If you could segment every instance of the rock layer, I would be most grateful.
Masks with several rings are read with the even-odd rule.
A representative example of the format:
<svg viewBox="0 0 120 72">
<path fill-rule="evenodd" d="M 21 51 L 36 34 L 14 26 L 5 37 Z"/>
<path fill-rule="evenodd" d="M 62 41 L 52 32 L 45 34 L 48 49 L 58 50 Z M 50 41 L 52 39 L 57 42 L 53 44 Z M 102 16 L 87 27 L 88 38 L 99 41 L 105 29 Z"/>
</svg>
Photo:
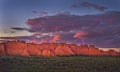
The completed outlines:
<svg viewBox="0 0 120 72">
<path fill-rule="evenodd" d="M 99 50 L 99 48 L 97 48 L 93 45 L 84 45 L 78 46 L 74 44 L 57 43 L 48 43 L 38 44 L 30 43 L 26 43 L 23 41 L 6 41 L 8 42 L 0 43 L 0 55 L 10 55 L 25 56 L 64 56 L 77 55 L 81 55 L 96 56 L 120 56 L 120 52 L 116 52 L 115 50 L 111 50 L 107 51 Z"/>
</svg>

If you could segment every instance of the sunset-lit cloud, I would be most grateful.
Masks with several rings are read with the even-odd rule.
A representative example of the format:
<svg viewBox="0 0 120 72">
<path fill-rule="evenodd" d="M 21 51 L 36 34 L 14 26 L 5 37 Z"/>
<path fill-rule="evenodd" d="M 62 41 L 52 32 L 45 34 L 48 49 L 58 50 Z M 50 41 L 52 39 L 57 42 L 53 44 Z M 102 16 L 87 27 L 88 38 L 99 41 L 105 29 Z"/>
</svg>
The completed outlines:
<svg viewBox="0 0 120 72">
<path fill-rule="evenodd" d="M 84 31 L 78 31 L 80 32 L 76 32 L 76 34 L 72 37 L 77 38 L 84 38 L 88 33 Z"/>
<path fill-rule="evenodd" d="M 11 27 L 11 30 L 7 33 L 1 32 L 0 36 L 1 38 L 2 39 L 6 39 L 1 37 L 13 37 L 13 39 L 24 40 L 29 40 L 33 42 L 41 43 L 56 42 L 68 43 L 83 44 L 94 44 L 98 46 L 99 47 L 120 47 L 120 43 L 119 45 L 120 39 L 120 24 L 119 26 L 120 20 L 120 12 L 118 11 L 109 11 L 102 14 L 92 15 L 78 16 L 80 15 L 73 15 L 69 13 L 57 14 L 53 16 L 46 16 L 37 18 L 33 18 L 29 19 L 28 20 L 26 24 L 30 27 L 26 28 L 18 27 Z"/>
<path fill-rule="evenodd" d="M 95 44 L 98 46 L 102 46 L 101 45 L 106 47 L 108 46 L 115 47 L 113 46 L 117 47 L 120 45 L 116 43 L 119 43 L 119 39 L 120 39 L 118 36 L 120 35 L 119 33 L 120 29 L 119 31 L 120 24 L 119 26 L 120 20 L 119 21 L 120 17 L 120 13 L 118 12 L 110 11 L 112 12 L 106 12 L 103 14 L 94 15 L 82 16 L 78 16 L 69 14 L 65 15 L 63 14 L 59 14 L 52 16 L 43 17 L 31 19 L 28 20 L 27 25 L 29 25 L 30 29 L 35 32 L 47 33 L 50 38 L 54 37 L 55 34 L 59 34 L 61 37 L 59 41 L 60 42 L 76 42 L 74 43 L 78 42 L 82 42 L 80 41 L 85 40 L 86 43 L 90 43 Z M 98 41 L 99 39 L 99 43 L 96 43 L 96 41 Z M 52 32 L 52 36 L 49 35 L 51 35 L 50 32 L 51 34 Z M 68 37 L 69 39 L 66 38 Z M 70 35 L 70 39 L 69 37 Z M 109 44 L 108 42 L 109 40 Z M 112 45 L 109 45 L 110 44 Z"/>
<path fill-rule="evenodd" d="M 55 42 L 59 40 L 60 40 L 60 35 L 55 35 L 51 41 L 51 42 Z"/>
</svg>

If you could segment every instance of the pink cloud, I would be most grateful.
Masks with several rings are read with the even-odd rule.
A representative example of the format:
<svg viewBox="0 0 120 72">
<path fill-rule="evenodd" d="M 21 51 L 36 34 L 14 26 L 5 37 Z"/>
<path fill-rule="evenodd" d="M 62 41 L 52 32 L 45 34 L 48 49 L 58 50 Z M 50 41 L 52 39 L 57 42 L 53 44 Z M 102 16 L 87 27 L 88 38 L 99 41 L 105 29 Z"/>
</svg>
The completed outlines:
<svg viewBox="0 0 120 72">
<path fill-rule="evenodd" d="M 76 34 L 72 37 L 77 38 L 84 38 L 87 34 L 88 36 L 88 32 L 84 31 L 78 31 L 80 32 L 76 32 Z"/>
<path fill-rule="evenodd" d="M 56 42 L 56 41 L 60 40 L 60 35 L 56 34 L 58 35 L 55 35 L 51 41 L 52 42 Z"/>
</svg>

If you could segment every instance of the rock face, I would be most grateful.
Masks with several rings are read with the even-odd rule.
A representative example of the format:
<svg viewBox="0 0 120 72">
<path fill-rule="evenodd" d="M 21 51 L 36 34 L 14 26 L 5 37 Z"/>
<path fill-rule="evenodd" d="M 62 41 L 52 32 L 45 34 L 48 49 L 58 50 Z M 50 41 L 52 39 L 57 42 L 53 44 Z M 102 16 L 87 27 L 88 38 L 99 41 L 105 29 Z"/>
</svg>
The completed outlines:
<svg viewBox="0 0 120 72">
<path fill-rule="evenodd" d="M 69 46 L 70 45 L 63 44 L 61 44 L 57 46 L 54 52 L 55 52 L 55 54 L 60 56 L 63 55 L 74 55 L 74 53 Z"/>
<path fill-rule="evenodd" d="M 101 54 L 100 50 L 93 45 L 90 45 L 89 48 L 89 55 L 94 55 L 92 56 L 100 55 L 101 55 Z"/>
<path fill-rule="evenodd" d="M 9 42 L 1 43 L 0 44 L 0 55 L 10 55 L 25 56 L 64 56 L 77 55 L 81 55 L 96 56 L 120 56 L 120 52 L 116 52 L 115 50 L 104 51 L 100 50 L 93 45 L 84 45 L 78 46 L 74 44 L 70 44 L 60 43 L 59 44 L 55 43 L 48 43 L 38 44 L 30 43 L 26 43 L 23 41 L 7 41 Z"/>
<path fill-rule="evenodd" d="M 6 52 L 5 48 L 4 43 L 0 43 L 0 55 L 5 55 L 6 53 Z"/>
<path fill-rule="evenodd" d="M 31 56 L 40 56 L 42 52 L 40 51 L 42 50 L 39 50 L 37 45 L 35 44 L 30 43 L 25 45 L 27 45 L 27 53 Z"/>
<path fill-rule="evenodd" d="M 13 41 L 10 41 L 6 42 L 4 46 L 6 50 L 6 54 L 9 55 L 27 55 L 27 50 L 26 52 L 27 46 L 28 45 L 24 43 L 26 42 L 18 41 L 20 42 Z"/>
</svg>

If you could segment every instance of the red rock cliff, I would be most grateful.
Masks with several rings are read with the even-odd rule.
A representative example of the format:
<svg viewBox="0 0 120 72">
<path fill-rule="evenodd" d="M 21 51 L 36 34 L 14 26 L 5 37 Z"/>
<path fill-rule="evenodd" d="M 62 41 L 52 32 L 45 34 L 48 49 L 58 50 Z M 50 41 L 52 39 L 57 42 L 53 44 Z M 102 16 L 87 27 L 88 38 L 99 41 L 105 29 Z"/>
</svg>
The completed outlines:
<svg viewBox="0 0 120 72">
<path fill-rule="evenodd" d="M 82 55 L 97 56 L 120 56 L 120 52 L 117 52 L 113 50 L 105 51 L 100 50 L 93 45 L 84 45 L 78 46 L 74 44 L 70 44 L 60 43 L 59 44 L 55 43 L 48 43 L 38 44 L 30 43 L 26 43 L 23 41 L 7 41 L 9 42 L 1 43 L 0 44 L 0 55 L 11 55 L 26 56 L 62 56 L 77 55 Z"/>
</svg>

